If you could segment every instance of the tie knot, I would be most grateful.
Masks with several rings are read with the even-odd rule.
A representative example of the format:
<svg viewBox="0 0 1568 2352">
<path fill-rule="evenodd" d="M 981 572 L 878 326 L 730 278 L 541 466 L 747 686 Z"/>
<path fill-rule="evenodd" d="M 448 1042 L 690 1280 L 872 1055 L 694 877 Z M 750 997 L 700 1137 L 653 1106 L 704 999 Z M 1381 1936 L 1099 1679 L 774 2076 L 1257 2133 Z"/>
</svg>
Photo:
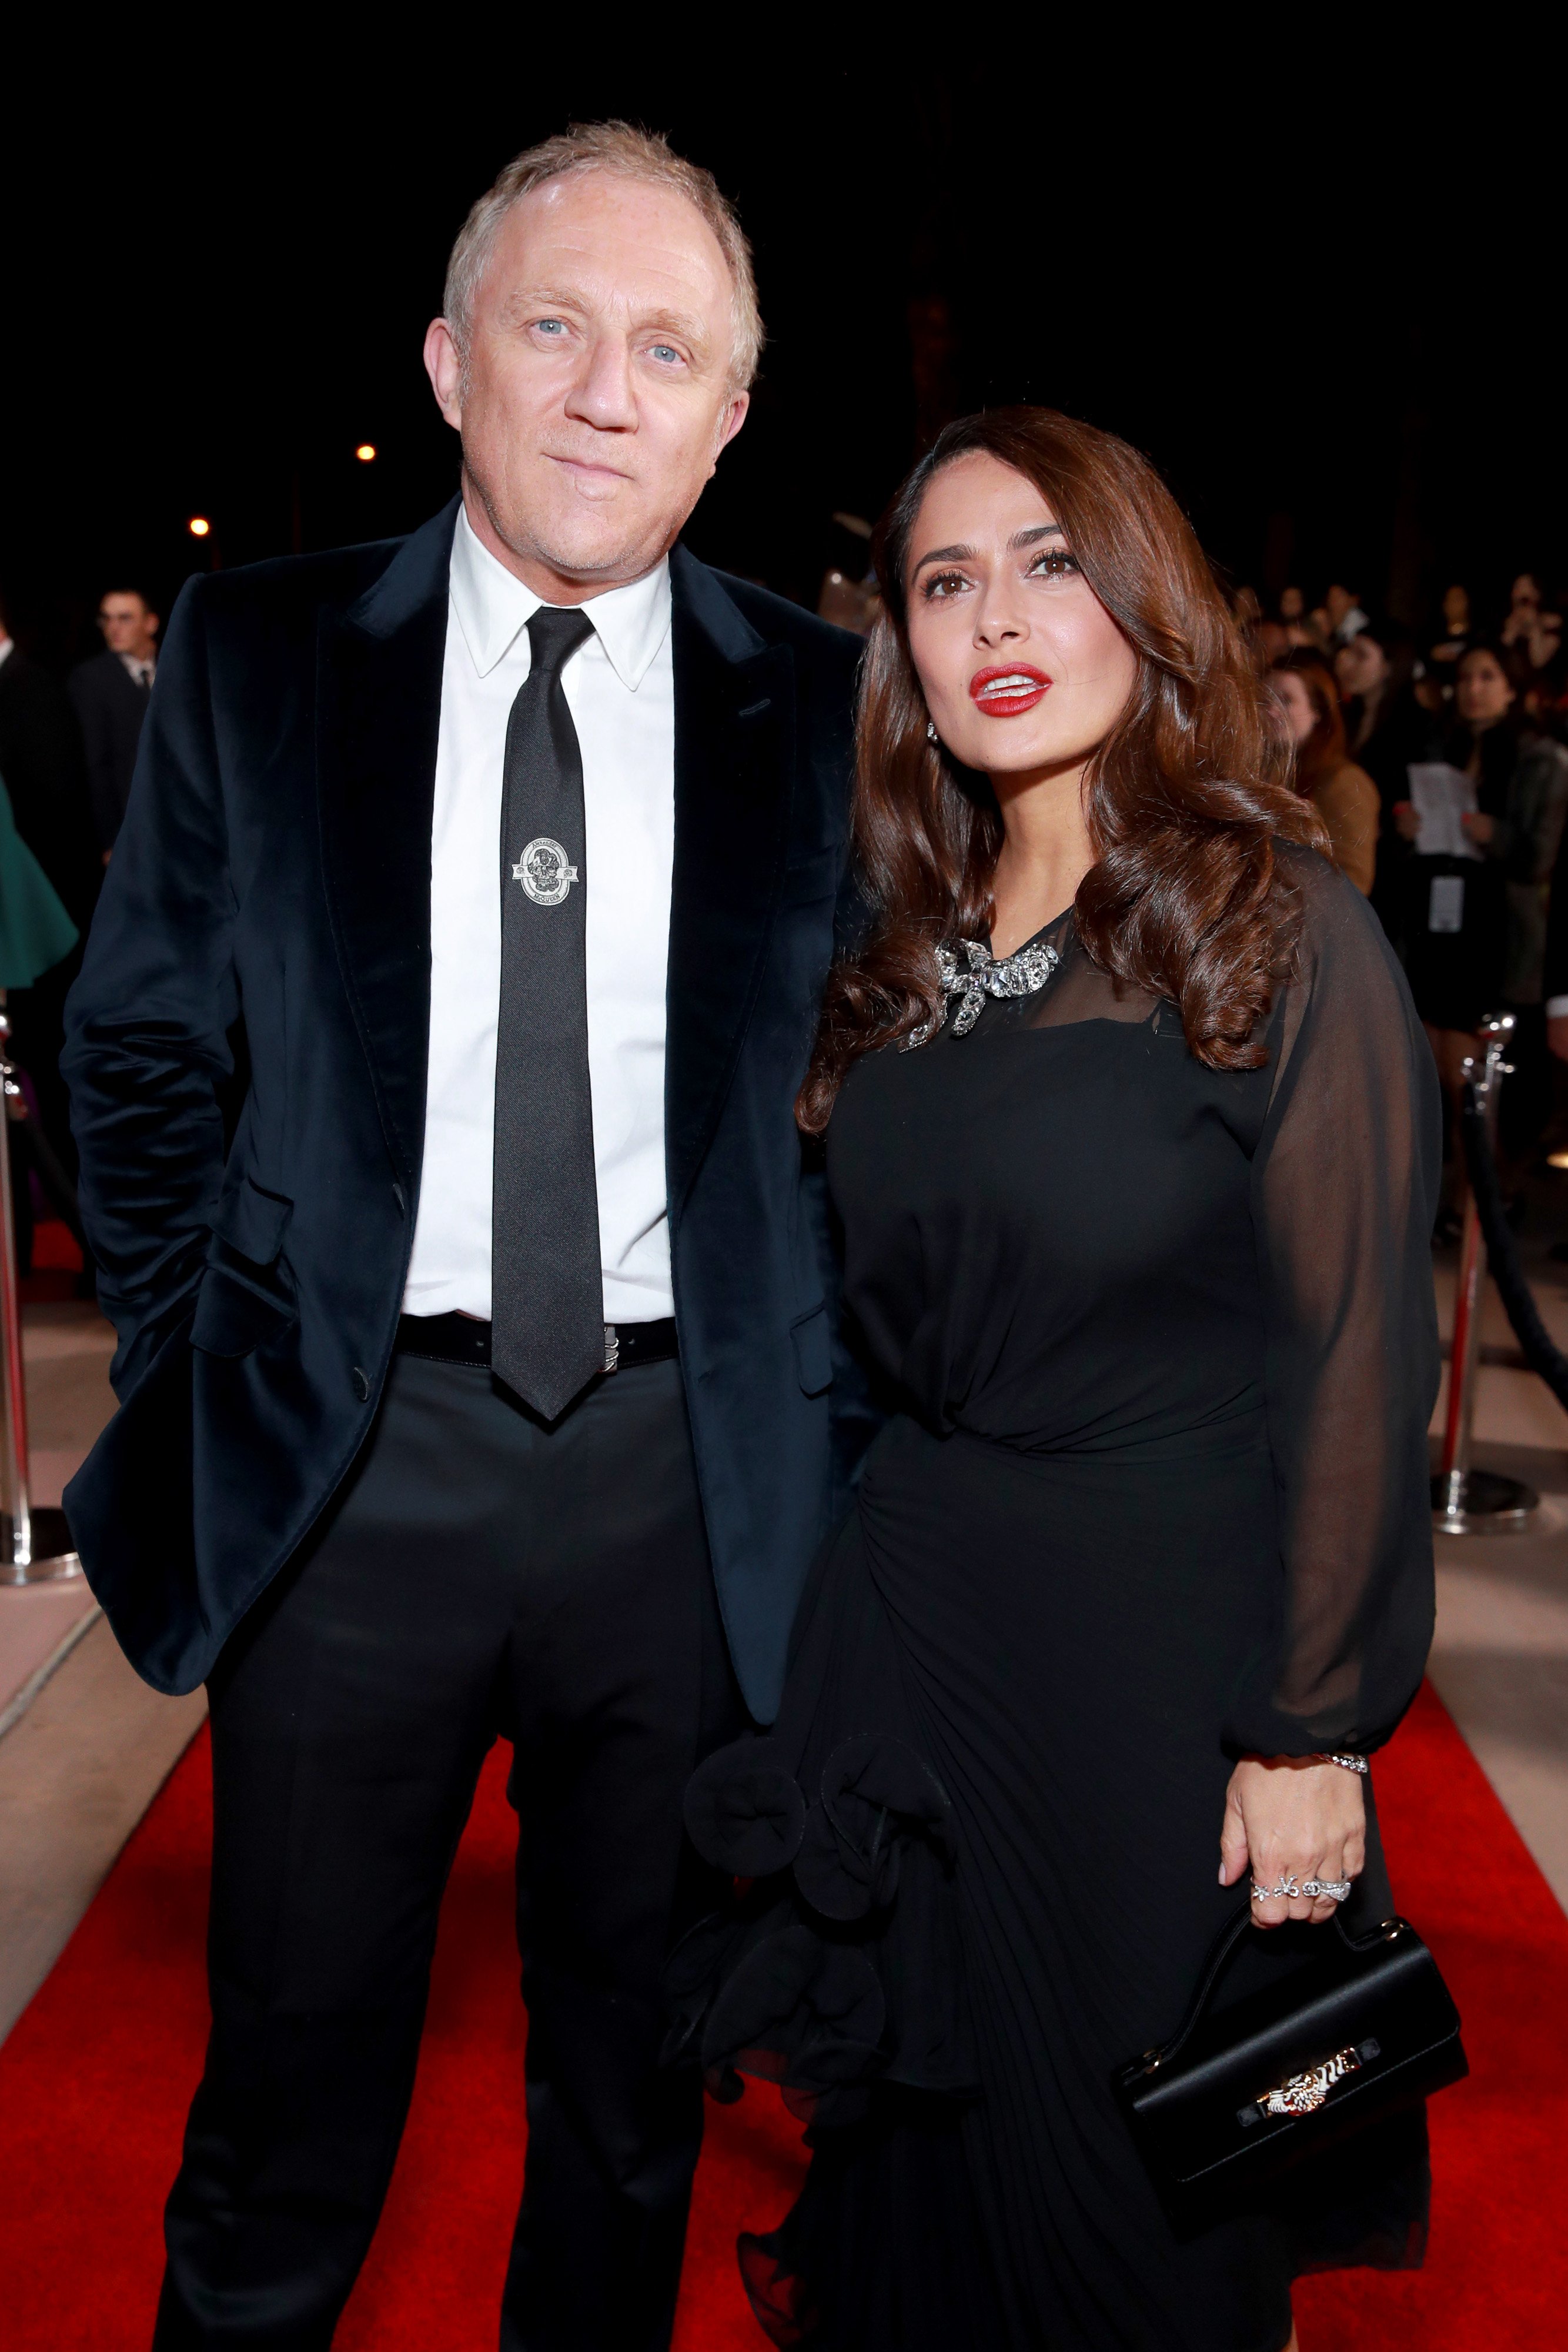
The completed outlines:
<svg viewBox="0 0 1568 2352">
<path fill-rule="evenodd" d="M 580 607 L 540 607 L 527 624 L 531 647 L 530 675 L 554 677 L 570 656 L 592 633 L 592 622 Z"/>
</svg>

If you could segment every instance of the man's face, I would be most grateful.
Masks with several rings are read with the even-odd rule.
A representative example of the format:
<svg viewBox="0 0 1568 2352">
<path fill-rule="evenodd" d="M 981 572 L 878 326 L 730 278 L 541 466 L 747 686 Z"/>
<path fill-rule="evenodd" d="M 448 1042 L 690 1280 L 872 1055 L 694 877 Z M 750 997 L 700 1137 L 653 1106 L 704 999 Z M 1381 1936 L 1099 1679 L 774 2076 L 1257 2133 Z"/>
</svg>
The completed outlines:
<svg viewBox="0 0 1568 2352">
<path fill-rule="evenodd" d="M 569 602 L 643 575 L 668 551 L 747 410 L 747 396 L 731 388 L 732 285 L 720 246 L 699 212 L 678 192 L 598 171 L 549 182 L 514 205 L 501 225 L 474 300 L 468 351 L 460 356 L 444 320 L 432 325 L 425 359 L 443 413 L 462 433 L 468 518 L 482 539 L 547 601 Z"/>
<path fill-rule="evenodd" d="M 110 593 L 101 599 L 97 619 L 109 650 L 143 661 L 152 658 L 160 617 L 150 610 L 140 595 L 131 593 Z"/>
</svg>

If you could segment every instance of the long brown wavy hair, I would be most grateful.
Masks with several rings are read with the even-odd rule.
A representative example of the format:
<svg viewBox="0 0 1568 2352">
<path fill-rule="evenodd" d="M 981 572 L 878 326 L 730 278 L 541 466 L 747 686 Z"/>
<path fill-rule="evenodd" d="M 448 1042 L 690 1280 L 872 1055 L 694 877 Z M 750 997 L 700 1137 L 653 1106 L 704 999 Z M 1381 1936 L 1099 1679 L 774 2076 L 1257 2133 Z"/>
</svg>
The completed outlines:
<svg viewBox="0 0 1568 2352">
<path fill-rule="evenodd" d="M 1298 892 L 1275 854 L 1279 839 L 1327 847 L 1321 820 L 1290 785 L 1290 749 L 1266 713 L 1261 682 L 1191 528 L 1150 462 L 1116 436 L 1045 408 L 1019 405 L 950 424 L 898 491 L 874 537 L 873 562 L 886 606 L 867 641 L 859 709 L 854 839 L 868 920 L 862 944 L 833 965 L 797 1118 L 806 1132 L 822 1132 L 845 1075 L 858 1056 L 908 1036 L 942 1004 L 936 947 L 989 934 L 994 869 L 1004 835 L 998 807 L 986 778 L 962 769 L 926 734 L 928 714 L 907 641 L 905 577 L 911 535 L 928 484 L 941 468 L 975 451 L 991 455 L 1037 487 L 1065 531 L 1074 560 L 1139 656 L 1136 680 L 1121 719 L 1089 763 L 1084 812 L 1095 860 L 1075 897 L 1077 932 L 1093 961 L 1120 982 L 1177 1004 L 1191 1053 L 1216 1069 L 1253 1068 L 1265 1057 L 1257 1034 L 1289 965 L 1299 920 Z"/>
</svg>

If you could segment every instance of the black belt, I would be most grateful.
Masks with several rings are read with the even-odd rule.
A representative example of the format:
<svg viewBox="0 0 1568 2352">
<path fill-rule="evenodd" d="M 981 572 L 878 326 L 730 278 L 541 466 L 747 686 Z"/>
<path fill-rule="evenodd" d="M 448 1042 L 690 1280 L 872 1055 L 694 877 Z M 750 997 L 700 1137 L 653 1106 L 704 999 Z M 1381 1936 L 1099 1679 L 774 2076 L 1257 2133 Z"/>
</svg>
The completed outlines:
<svg viewBox="0 0 1568 2352">
<path fill-rule="evenodd" d="M 488 1369 L 491 1361 L 491 1323 L 454 1312 L 428 1317 L 400 1315 L 396 1341 L 397 1352 L 433 1360 Z M 615 1372 L 678 1358 L 675 1321 L 668 1318 L 628 1324 L 605 1325 L 605 1372 Z"/>
</svg>

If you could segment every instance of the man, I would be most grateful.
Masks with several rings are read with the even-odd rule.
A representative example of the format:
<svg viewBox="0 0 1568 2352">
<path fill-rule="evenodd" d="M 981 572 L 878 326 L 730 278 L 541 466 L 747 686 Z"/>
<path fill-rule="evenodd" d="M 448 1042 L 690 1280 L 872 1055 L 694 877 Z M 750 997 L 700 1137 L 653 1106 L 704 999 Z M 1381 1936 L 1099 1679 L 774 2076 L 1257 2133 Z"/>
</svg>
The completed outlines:
<svg viewBox="0 0 1568 2352">
<path fill-rule="evenodd" d="M 761 590 L 716 575 L 675 541 L 745 410 L 760 334 L 745 238 L 715 184 L 657 141 L 612 123 L 551 140 L 509 166 L 460 234 L 425 356 L 439 404 L 463 440 L 462 499 L 404 541 L 196 580 L 169 627 L 131 808 L 72 1011 L 69 1063 L 87 1215 L 119 1332 L 119 1412 L 68 1497 L 88 1573 L 131 1657 L 162 1689 L 210 1681 L 215 1787 L 212 2042 L 170 2206 L 159 2346 L 325 2347 L 374 2228 L 412 2084 L 439 1895 L 487 1745 L 510 1738 L 520 1825 L 518 1921 L 528 2013 L 528 2171 L 504 2300 L 502 2344 L 533 2352 L 636 2352 L 667 2344 L 701 2116 L 696 2083 L 657 2068 L 665 1945 L 706 1892 L 679 1824 L 683 1784 L 704 1751 L 774 1710 L 796 1592 L 836 1507 L 833 1292 L 822 1213 L 793 1128 L 846 854 L 854 643 Z M 235 1023 L 248 1077 L 234 1101 Z"/>
<path fill-rule="evenodd" d="M 98 624 L 105 641 L 105 651 L 78 667 L 70 680 L 70 692 L 86 747 L 89 789 L 100 854 L 106 865 L 124 816 L 140 737 L 156 670 L 156 646 L 160 618 L 140 590 L 107 592 L 99 604 Z"/>
</svg>

